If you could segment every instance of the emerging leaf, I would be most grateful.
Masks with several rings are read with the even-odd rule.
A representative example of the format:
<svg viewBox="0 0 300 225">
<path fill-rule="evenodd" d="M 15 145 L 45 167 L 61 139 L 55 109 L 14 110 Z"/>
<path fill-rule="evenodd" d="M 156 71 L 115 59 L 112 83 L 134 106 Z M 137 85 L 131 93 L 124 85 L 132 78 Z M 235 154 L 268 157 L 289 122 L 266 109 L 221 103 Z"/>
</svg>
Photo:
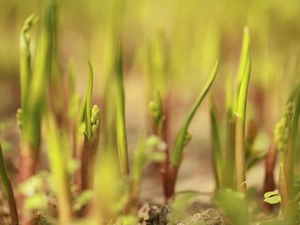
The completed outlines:
<svg viewBox="0 0 300 225">
<path fill-rule="evenodd" d="M 279 190 L 275 190 L 275 191 L 266 192 L 264 195 L 264 202 L 266 202 L 270 204 L 276 204 L 280 202 L 281 202 L 281 197 L 278 191 Z"/>
</svg>

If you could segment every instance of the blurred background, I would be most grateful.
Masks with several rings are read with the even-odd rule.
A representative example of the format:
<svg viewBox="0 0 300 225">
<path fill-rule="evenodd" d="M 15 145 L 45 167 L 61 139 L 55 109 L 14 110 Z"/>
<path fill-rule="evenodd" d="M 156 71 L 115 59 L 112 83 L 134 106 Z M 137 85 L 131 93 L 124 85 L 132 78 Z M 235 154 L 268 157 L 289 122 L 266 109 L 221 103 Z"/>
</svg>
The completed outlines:
<svg viewBox="0 0 300 225">
<path fill-rule="evenodd" d="M 134 134 L 149 128 L 149 119 L 147 103 L 159 89 L 168 96 L 171 106 L 171 132 L 175 135 L 185 115 L 203 86 L 216 60 L 220 60 L 220 69 L 212 89 L 220 120 L 225 119 L 225 83 L 227 75 L 232 74 L 235 80 L 238 66 L 244 26 L 249 27 L 251 38 L 252 71 L 249 91 L 248 116 L 256 121 L 261 131 L 267 135 L 266 140 L 271 137 L 275 124 L 281 113 L 288 95 L 295 83 L 299 81 L 300 63 L 300 2 L 296 0 L 285 1 L 277 0 L 233 0 L 229 1 L 215 0 L 191 0 L 187 1 L 175 0 L 108 0 L 96 1 L 64 0 L 59 3 L 58 14 L 58 58 L 62 77 L 67 75 L 71 58 L 75 66 L 78 93 L 83 95 L 88 71 L 87 58 L 93 63 L 95 78 L 94 101 L 103 98 L 105 90 L 111 88 L 106 79 L 113 74 L 114 56 L 118 40 L 123 42 L 127 122 L 128 130 Z M 44 0 L 0 0 L 0 120 L 4 121 L 15 116 L 16 111 L 20 106 L 19 51 L 19 35 L 23 24 L 27 17 L 33 13 L 38 16 L 42 16 Z M 194 137 L 189 147 L 193 155 L 199 149 L 210 149 L 210 131 L 207 102 L 205 100 L 190 127 Z M 34 54 L 39 22 L 31 29 L 31 47 Z M 0 134 L 2 139 L 8 139 L 5 125 Z M 129 147 L 134 148 L 136 144 L 136 135 L 129 143 Z M 156 76 L 163 76 L 163 80 L 155 81 Z"/>
<path fill-rule="evenodd" d="M 96 1 L 65 0 L 60 2 L 58 14 L 59 60 L 62 75 L 68 72 L 70 58 L 74 60 L 77 77 L 87 76 L 87 58 L 92 61 L 95 71 L 97 82 L 96 94 L 102 95 L 105 82 L 102 82 L 110 71 L 117 40 L 122 40 L 124 48 L 124 68 L 126 77 L 137 79 L 147 79 L 151 74 L 148 57 L 150 49 L 158 35 L 162 40 L 164 69 L 163 74 L 166 78 L 166 88 L 175 87 L 180 96 L 192 92 L 196 94 L 207 77 L 215 61 L 220 60 L 220 71 L 214 87 L 215 92 L 223 92 L 224 86 L 224 79 L 229 73 L 236 74 L 239 57 L 244 25 L 249 27 L 252 42 L 251 49 L 253 64 L 250 90 L 258 91 L 258 95 L 267 102 L 265 106 L 268 110 L 270 102 L 285 101 L 287 93 L 299 75 L 300 2 L 296 0 L 285 2 L 277 0 L 260 1 L 256 0 L 246 1 L 234 0 L 227 2 L 219 0 L 207 1 L 191 0 L 187 1 L 171 0 L 162 1 L 158 0 L 109 0 Z M 38 1 L 0 0 L 0 58 L 1 100 L 0 113 L 1 117 L 14 112 L 19 105 L 19 36 L 21 28 L 26 18 L 33 13 L 38 16 L 42 15 L 44 1 Z M 31 30 L 32 48 L 34 53 L 38 24 Z M 266 91 L 273 94 L 265 97 L 260 92 Z M 267 113 L 273 114 L 274 108 Z"/>
</svg>

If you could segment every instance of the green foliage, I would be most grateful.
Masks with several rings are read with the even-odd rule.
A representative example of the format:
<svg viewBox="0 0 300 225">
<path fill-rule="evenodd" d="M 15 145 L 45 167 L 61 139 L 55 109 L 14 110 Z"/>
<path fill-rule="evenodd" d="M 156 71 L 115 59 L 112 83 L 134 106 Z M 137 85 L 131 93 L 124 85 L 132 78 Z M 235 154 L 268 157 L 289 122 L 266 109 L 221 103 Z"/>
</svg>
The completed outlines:
<svg viewBox="0 0 300 225">
<path fill-rule="evenodd" d="M 240 67 L 238 77 L 238 88 L 237 86 L 238 93 L 238 99 L 236 111 L 235 132 L 235 169 L 236 189 L 243 192 L 246 198 L 247 197 L 246 174 L 246 165 L 245 158 L 246 154 L 245 143 L 245 128 L 246 110 L 248 90 L 249 82 L 250 78 L 251 64 L 251 59 L 249 54 L 250 38 L 249 32 L 248 28 L 245 28 L 244 31 L 243 45 L 241 54 Z"/>
<path fill-rule="evenodd" d="M 176 224 L 178 223 L 187 217 L 188 217 L 187 209 L 190 204 L 194 201 L 196 196 L 197 196 L 197 193 L 188 191 L 186 192 L 176 194 L 175 198 L 174 199 L 171 203 L 170 206 L 171 212 L 169 216 L 171 224 Z"/>
<path fill-rule="evenodd" d="M 30 34 L 29 32 L 32 26 L 38 19 L 39 18 L 32 14 L 25 21 L 21 31 L 20 38 L 20 63 L 21 83 L 21 91 L 22 101 L 21 99 L 22 104 L 22 108 L 26 107 L 27 103 L 26 100 L 28 96 L 28 89 L 30 84 L 30 80 L 32 77 L 31 61 L 30 44 Z"/>
<path fill-rule="evenodd" d="M 160 30 L 151 41 L 149 51 L 149 68 L 151 76 L 151 87 L 155 87 L 155 89 L 153 88 L 151 89 L 155 90 L 159 90 L 162 96 L 165 96 L 166 92 L 166 60 L 165 55 L 163 34 L 164 34 L 163 30 Z"/>
<path fill-rule="evenodd" d="M 2 150 L 2 146 L 0 142 L 0 179 L 3 186 L 4 191 L 6 199 L 7 199 L 9 206 L 10 213 L 11 219 L 12 224 L 17 224 L 19 223 L 18 214 L 15 197 L 14 198 L 14 193 L 12 185 L 7 171 L 6 164 L 5 164 Z"/>
<path fill-rule="evenodd" d="M 36 211 L 40 215 L 41 215 L 48 221 L 53 221 L 57 222 L 55 218 L 55 213 L 53 209 L 53 204 L 55 201 L 56 186 L 53 183 L 52 178 L 49 172 L 43 170 L 36 174 L 37 175 L 32 176 L 24 182 L 18 186 L 18 191 L 26 196 L 24 204 L 28 212 Z M 52 208 L 51 206 L 52 203 Z"/>
<path fill-rule="evenodd" d="M 165 156 L 164 152 L 166 149 L 166 143 L 162 141 L 159 137 L 152 135 L 147 138 L 146 143 L 145 156 L 146 156 L 148 160 L 156 162 L 161 162 L 165 160 Z"/>
<path fill-rule="evenodd" d="M 235 96 L 236 98 L 235 106 L 233 107 L 236 107 L 234 111 L 241 115 L 243 120 L 245 115 L 245 110 L 246 100 L 248 88 L 249 78 L 249 73 L 251 73 L 246 71 L 246 70 L 250 70 L 250 57 L 250 35 L 248 27 L 244 27 L 242 47 L 240 57 L 239 66 L 237 76 L 237 88 L 236 90 L 237 92 Z M 244 78 L 245 76 L 246 74 L 246 78 Z"/>
<path fill-rule="evenodd" d="M 125 119 L 125 100 L 123 82 L 123 70 L 122 51 L 123 51 L 121 42 L 118 45 L 116 57 L 115 71 L 116 75 L 116 98 L 117 120 L 117 137 L 118 143 L 119 161 L 120 165 L 121 173 L 124 179 L 129 173 L 128 154 L 127 137 Z"/>
<path fill-rule="evenodd" d="M 94 191 L 94 203 L 97 210 L 97 215 L 94 217 L 99 221 L 107 220 L 111 223 L 116 220 L 118 216 L 122 210 L 124 206 L 128 201 L 129 195 L 128 188 L 128 184 L 122 179 L 120 179 L 120 174 L 119 169 L 116 165 L 114 152 L 108 150 L 101 153 L 96 165 L 97 176 L 95 176 Z"/>
<path fill-rule="evenodd" d="M 274 191 L 266 192 L 264 195 L 264 201 L 270 204 L 276 204 L 281 202 L 281 197 L 278 190 L 276 190 Z"/>
<path fill-rule="evenodd" d="M 212 128 L 212 136 L 214 159 L 214 164 L 216 176 L 216 184 L 217 188 L 219 188 L 223 187 L 223 181 L 225 173 L 223 172 L 224 166 L 222 151 L 221 146 L 219 134 L 219 130 L 218 123 L 216 116 L 216 110 L 213 98 L 211 98 L 210 101 L 210 116 Z"/>
<path fill-rule="evenodd" d="M 63 98 L 57 99 L 58 93 L 64 93 L 63 87 L 64 80 L 59 71 L 57 50 L 57 11 L 58 1 L 47 0 L 41 23 L 35 54 L 32 62 L 29 31 L 38 18 L 31 14 L 25 22 L 20 35 L 21 108 L 17 112 L 17 123 L 22 132 L 22 149 L 20 162 L 34 166 L 28 169 L 20 168 L 21 173 L 25 171 L 32 172 L 29 176 L 34 174 L 38 157 L 41 131 L 44 119 L 47 148 L 51 172 L 51 191 L 43 191 L 45 178 L 33 177 L 22 184 L 21 193 L 25 195 L 25 208 L 29 211 L 42 211 L 48 224 L 60 223 L 65 224 L 98 224 L 103 222 L 110 224 L 137 224 L 136 218 L 125 211 L 132 202 L 138 207 L 139 187 L 143 169 L 148 162 L 158 162 L 165 166 L 163 171 L 167 177 L 166 183 L 174 189 L 178 167 L 181 163 L 184 148 L 193 136 L 188 131 L 191 121 L 215 79 L 219 65 L 216 61 L 209 79 L 180 127 L 169 162 L 163 127 L 165 120 L 163 113 L 163 104 L 166 95 L 167 71 L 174 82 L 184 78 L 187 82 L 193 82 L 195 77 L 181 78 L 177 75 L 198 72 L 199 53 L 192 38 L 200 45 L 205 43 L 202 49 L 205 54 L 199 62 L 205 71 L 206 63 L 224 46 L 219 46 L 221 40 L 228 44 L 224 35 L 213 20 L 208 22 L 204 27 L 209 31 L 204 35 L 196 29 L 191 29 L 203 19 L 208 19 L 207 14 L 199 15 L 199 21 L 193 17 L 198 5 L 207 4 L 198 2 L 187 3 L 174 2 L 174 18 L 163 12 L 164 17 L 170 17 L 162 23 L 168 24 L 168 29 L 163 28 L 164 33 L 159 33 L 151 43 L 149 61 L 152 86 L 155 93 L 158 88 L 157 99 L 149 103 L 155 136 L 141 137 L 134 156 L 132 175 L 129 172 L 127 137 L 125 118 L 125 98 L 123 80 L 123 62 L 126 69 L 140 70 L 130 63 L 138 59 L 134 51 L 125 49 L 130 56 L 127 61 L 123 61 L 123 51 L 121 43 L 117 47 L 115 62 L 115 76 L 109 77 L 112 73 L 112 60 L 114 53 L 116 39 L 121 37 L 124 44 L 135 43 L 136 39 L 130 39 L 132 34 L 126 31 L 134 18 L 134 36 L 139 37 L 135 33 L 139 31 L 139 18 L 149 22 L 147 32 L 151 33 L 155 30 L 156 18 L 147 15 L 149 7 L 159 11 L 159 7 L 154 7 L 156 3 L 143 3 L 132 1 L 125 4 L 119 0 L 100 4 L 107 12 L 100 13 L 104 21 L 95 20 L 89 26 L 99 22 L 99 34 L 105 36 L 103 56 L 105 63 L 99 63 L 106 67 L 105 76 L 109 76 L 105 93 L 105 106 L 111 114 L 105 115 L 107 139 L 112 140 L 117 136 L 119 159 L 117 164 L 112 145 L 105 145 L 100 157 L 96 157 L 100 135 L 100 108 L 92 105 L 94 75 L 92 65 L 88 62 L 89 69 L 86 93 L 82 100 L 75 94 L 75 84 L 74 67 L 71 68 L 69 80 L 69 104 L 65 107 L 61 104 Z M 255 154 L 252 148 L 257 135 L 250 132 L 250 141 L 245 136 L 246 112 L 247 98 L 251 66 L 249 29 L 245 27 L 237 78 L 236 95 L 232 95 L 232 75 L 227 78 L 226 96 L 227 144 L 224 156 L 221 148 L 219 127 L 213 102 L 211 106 L 211 118 L 216 167 L 218 184 L 227 183 L 230 188 L 236 177 L 236 188 L 246 187 L 245 171 L 264 157 L 264 154 Z M 293 93 L 293 111 L 289 108 L 276 126 L 275 138 L 278 149 L 285 153 L 287 169 L 283 174 L 287 175 L 286 184 L 291 191 L 288 200 L 299 199 L 293 192 L 293 184 L 296 153 L 296 139 L 298 132 L 298 120 L 300 108 L 299 88 Z M 220 189 L 214 200 L 235 225 L 248 223 L 248 209 L 245 200 L 247 189 L 243 188 L 243 193 Z M 193 197 L 193 192 L 177 196 L 171 205 L 174 218 L 179 219 L 185 217 L 184 208 Z M 59 211 L 58 219 L 46 214 L 49 195 L 57 199 Z M 9 180 L 1 151 L 0 160 L 1 177 L 7 197 L 9 193 Z M 81 168 L 81 181 L 87 178 L 89 190 L 74 188 L 73 179 Z M 98 210 L 84 219 L 78 218 L 74 211 L 81 212 L 86 205 Z M 265 202 L 274 203 L 281 201 L 278 191 L 265 194 Z M 56 122 L 57 108 L 62 107 L 62 114 L 66 113 L 64 127 Z M 270 30 L 269 18 L 258 19 L 264 23 L 256 29 L 263 31 Z M 228 14 L 231 19 L 238 18 L 240 12 L 247 14 L 245 10 L 232 10 Z M 214 6 L 213 17 L 220 16 L 218 10 L 223 9 L 223 3 L 219 2 Z M 116 104 L 111 104 L 113 86 L 111 81 L 114 77 L 116 92 Z M 142 7 L 138 12 L 130 9 L 135 3 Z M 86 133 L 83 151 L 80 142 L 83 137 L 82 132 Z M 192 31 L 184 32 L 176 27 L 187 29 Z M 59 90 L 54 94 L 48 93 L 49 90 Z M 265 11 L 276 12 L 266 6 Z M 230 129 L 235 126 L 235 137 Z M 246 158 L 250 160 L 245 162 L 246 149 L 249 150 Z M 253 22 L 249 15 L 249 22 L 251 27 Z M 165 41 L 170 41 L 172 46 L 166 45 Z M 255 3 L 250 2 L 251 6 L 256 9 Z M 181 15 L 179 12 L 183 9 L 187 11 Z M 220 21 L 226 24 L 229 20 L 226 15 L 226 21 Z M 81 159 L 72 159 L 83 154 Z M 141 13 L 142 17 L 136 17 L 136 13 Z M 237 176 L 232 175 L 235 167 Z M 87 20 L 83 16 L 80 22 Z M 117 135 L 113 132 L 117 126 Z M 234 149 L 238 154 L 234 158 Z M 166 7 L 171 3 L 163 3 Z M 174 21 L 175 27 L 169 21 Z M 279 69 L 274 64 L 274 70 Z M 99 40 L 94 42 L 102 44 Z"/>
<path fill-rule="evenodd" d="M 91 139 L 92 137 L 92 125 L 91 118 L 92 120 L 91 113 L 91 105 L 93 89 L 93 71 L 92 66 L 89 60 L 88 62 L 89 67 L 89 71 L 88 82 L 86 92 L 86 112 L 85 110 L 86 118 L 86 133 L 88 138 Z"/>
<path fill-rule="evenodd" d="M 61 133 L 62 131 L 59 130 L 54 120 L 53 115 L 47 115 L 46 125 L 47 133 L 48 156 L 51 170 L 53 174 L 53 180 L 57 185 L 56 189 L 57 191 L 58 204 L 58 208 L 60 216 L 59 220 L 61 224 L 69 224 L 72 220 L 72 213 L 73 215 L 71 204 L 71 195 L 69 187 L 69 182 L 68 175 L 67 166 L 66 162 L 68 158 L 68 151 L 67 153 L 68 146 L 65 134 Z M 60 135 L 58 132 L 56 131 L 60 131 Z"/>
<path fill-rule="evenodd" d="M 190 110 L 187 116 L 183 122 L 178 133 L 174 146 L 174 149 L 171 158 L 171 163 L 176 166 L 178 166 L 181 160 L 182 156 L 182 152 L 184 147 L 187 142 L 186 140 L 188 127 L 191 121 L 202 101 L 206 95 L 214 80 L 216 76 L 218 69 L 218 65 L 219 65 L 218 61 L 217 61 L 214 66 L 206 84 L 205 85 L 202 91 L 199 95 L 194 104 Z"/>
<path fill-rule="evenodd" d="M 293 113 L 293 104 L 294 103 L 290 102 L 285 106 L 285 109 L 279 121 L 277 122 L 274 133 L 276 145 L 277 145 L 277 149 L 282 152 L 285 152 L 286 150 L 288 139 L 290 124 L 292 119 Z"/>
<path fill-rule="evenodd" d="M 240 192 L 236 192 L 229 189 L 221 189 L 217 191 L 216 195 L 213 199 L 213 202 L 218 205 L 234 225 L 241 225 L 248 224 L 249 219 L 248 212 L 248 207 L 247 203 L 244 199 L 244 194 Z"/>
<path fill-rule="evenodd" d="M 93 194 L 92 190 L 85 190 L 83 191 L 77 195 L 75 199 L 74 198 L 73 209 L 75 211 L 79 211 L 84 206 L 88 204 L 93 198 Z"/>
</svg>

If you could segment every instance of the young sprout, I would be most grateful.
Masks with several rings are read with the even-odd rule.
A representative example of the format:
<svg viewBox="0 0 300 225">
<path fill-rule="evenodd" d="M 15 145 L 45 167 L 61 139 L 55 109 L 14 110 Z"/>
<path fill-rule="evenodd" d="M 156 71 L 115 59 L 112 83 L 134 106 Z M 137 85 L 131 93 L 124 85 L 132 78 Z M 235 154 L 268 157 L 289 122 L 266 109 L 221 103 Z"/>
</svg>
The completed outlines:
<svg viewBox="0 0 300 225">
<path fill-rule="evenodd" d="M 218 69 L 218 65 L 219 65 L 218 61 L 217 61 L 214 66 L 211 73 L 209 78 L 202 91 L 199 95 L 194 104 L 190 110 L 187 116 L 182 124 L 176 139 L 173 153 L 171 158 L 171 162 L 173 165 L 178 166 L 181 160 L 183 148 L 184 148 L 187 132 L 189 125 L 197 110 L 212 84 L 216 76 Z"/>
<path fill-rule="evenodd" d="M 149 66 L 151 77 L 151 87 L 155 87 L 154 91 L 155 90 L 160 90 L 161 95 L 165 98 L 166 90 L 166 62 L 164 48 L 164 41 L 163 37 L 164 31 L 161 29 L 156 33 L 154 37 L 151 41 L 149 51 Z M 150 94 L 155 95 L 155 92 Z"/>
<path fill-rule="evenodd" d="M 51 60 L 54 23 L 55 18 L 54 13 L 56 6 L 56 2 L 48 0 L 44 10 L 44 14 L 41 21 L 41 27 L 38 40 L 38 46 L 35 57 L 34 70 L 31 69 L 31 63 L 30 44 L 29 31 L 32 25 L 37 19 L 35 16 L 31 15 L 25 22 L 20 35 L 20 67 L 21 85 L 22 125 L 21 149 L 19 156 L 19 166 L 20 170 L 19 177 L 20 182 L 26 181 L 30 177 L 35 174 L 37 161 L 39 156 L 41 126 L 43 115 L 47 105 L 47 98 L 46 96 L 48 88 L 49 75 Z M 30 223 L 31 217 L 24 206 L 24 196 L 20 194 L 20 219 L 22 224 Z"/>
<path fill-rule="evenodd" d="M 213 149 L 214 157 L 214 162 L 216 181 L 216 185 L 217 189 L 222 188 L 223 186 L 224 173 L 223 172 L 224 164 L 223 159 L 221 146 L 219 134 L 218 129 L 218 124 L 216 116 L 216 110 L 214 102 L 212 97 L 211 96 L 210 103 L 210 113 L 212 128 Z"/>
<path fill-rule="evenodd" d="M 237 225 L 244 225 L 249 224 L 248 204 L 247 203 L 244 199 L 246 198 L 245 197 L 243 193 L 234 191 L 230 189 L 221 189 L 219 190 L 218 190 L 214 198 L 213 197 L 213 202 L 219 206 L 222 210 L 225 215 L 229 218 L 232 224 Z"/>
<path fill-rule="evenodd" d="M 54 119 L 53 115 L 49 114 L 46 119 L 47 139 L 49 149 L 48 150 L 48 154 L 50 165 L 50 167 L 54 177 L 53 178 L 57 186 L 56 187 L 58 204 L 59 218 L 59 224 L 71 224 L 73 217 L 73 213 L 71 203 L 71 195 L 69 187 L 69 180 L 67 174 L 67 158 L 66 145 L 67 147 L 66 141 L 63 135 L 58 132 L 58 128 Z"/>
<path fill-rule="evenodd" d="M 81 180 L 82 190 L 91 189 L 93 188 L 94 179 L 95 161 L 97 153 L 99 143 L 100 135 L 100 110 L 98 106 L 94 105 L 92 109 L 91 117 L 90 122 L 91 120 L 91 133 L 92 135 L 90 139 L 89 139 L 87 135 L 85 135 L 83 152 L 82 155 L 82 163 Z"/>
<path fill-rule="evenodd" d="M 194 103 L 187 116 L 183 122 L 178 133 L 175 143 L 173 151 L 171 156 L 170 163 L 167 156 L 164 171 L 162 171 L 164 186 L 164 192 L 166 200 L 170 199 L 173 196 L 174 192 L 177 175 L 179 166 L 182 159 L 183 150 L 185 146 L 190 140 L 192 136 L 188 131 L 188 126 L 189 128 L 190 123 L 202 101 L 206 95 L 214 80 L 216 76 L 218 69 L 219 64 L 217 60 L 214 66 L 210 75 L 204 87 Z"/>
<path fill-rule="evenodd" d="M 94 214 L 93 217 L 97 219 L 97 224 L 113 224 L 118 216 L 122 210 L 126 202 L 128 202 L 128 196 L 124 188 L 125 186 L 123 180 L 120 180 L 119 169 L 115 164 L 115 155 L 113 151 L 106 149 L 105 151 L 101 151 L 100 156 L 96 165 L 97 176 L 95 176 L 94 202 L 94 205 L 92 213 Z"/>
<path fill-rule="evenodd" d="M 9 178 L 6 166 L 3 155 L 1 143 L 0 144 L 0 179 L 2 183 L 4 190 L 5 195 L 8 202 L 9 206 L 10 215 L 12 224 L 19 224 L 19 221 L 17 208 L 13 189 L 10 178 Z"/>
<path fill-rule="evenodd" d="M 230 73 L 227 78 L 226 83 L 226 150 L 224 156 L 224 168 L 226 168 L 226 170 L 224 170 L 224 187 L 232 189 L 234 189 L 235 185 L 235 131 L 235 120 L 233 112 L 233 103 L 232 96 L 233 98 L 232 89 L 232 73 Z"/>
<path fill-rule="evenodd" d="M 235 173 L 236 189 L 244 194 L 245 198 L 247 198 L 247 190 L 245 173 L 246 171 L 246 161 L 245 138 L 246 109 L 249 82 L 250 78 L 251 64 L 250 51 L 249 53 L 250 47 L 250 38 L 249 29 L 245 26 L 244 32 L 242 48 L 241 53 L 238 73 L 237 94 L 236 96 L 237 98 L 235 106 L 236 106 L 235 113 L 236 111 L 235 118 Z"/>
<path fill-rule="evenodd" d="M 298 129 L 298 123 L 300 111 L 300 84 L 298 84 L 292 91 L 290 94 L 283 113 L 280 119 L 277 123 L 275 127 L 274 134 L 274 138 L 270 147 L 266 163 L 265 189 L 264 189 L 266 193 L 274 189 L 274 184 L 273 177 L 269 182 L 270 178 L 268 176 L 272 175 L 275 167 L 275 163 L 277 152 L 279 152 L 281 157 L 280 164 L 279 184 L 279 188 L 281 200 L 281 205 L 284 217 L 286 223 L 290 224 L 295 223 L 296 217 L 297 203 L 295 190 L 294 186 L 295 180 L 295 161 L 298 157 L 298 150 L 295 146 Z M 270 205 L 265 204 L 265 209 L 270 212 Z"/>
<path fill-rule="evenodd" d="M 30 82 L 30 80 L 32 76 L 31 59 L 30 46 L 30 36 L 29 32 L 32 26 L 38 19 L 39 18 L 32 14 L 25 21 L 21 31 L 20 40 L 20 63 L 21 83 L 21 98 L 22 96 L 21 103 L 23 109 L 26 105 L 26 102 L 27 92 Z"/>
<path fill-rule="evenodd" d="M 152 135 L 146 139 L 145 136 L 141 136 L 137 147 L 135 151 L 134 158 L 132 173 L 131 179 L 130 192 L 130 201 L 128 207 L 128 212 L 133 213 L 131 214 L 136 214 L 138 209 L 138 203 L 140 188 L 140 183 L 142 175 L 142 171 L 148 162 L 163 162 L 165 159 L 165 155 L 164 151 L 167 145 L 157 136 Z"/>
<path fill-rule="evenodd" d="M 91 110 L 91 103 L 93 88 L 93 71 L 91 63 L 89 61 L 89 74 L 85 100 L 86 105 L 85 109 L 86 119 L 86 130 L 84 142 L 84 146 L 82 154 L 81 186 L 82 190 L 91 189 L 93 188 L 94 178 L 94 171 L 96 155 L 99 143 L 100 135 L 100 110 L 98 106 L 94 105 Z"/>
<path fill-rule="evenodd" d="M 293 113 L 293 103 L 291 102 L 289 102 L 286 106 L 281 118 L 277 124 L 276 125 L 274 133 L 275 142 L 277 146 L 277 148 L 280 152 L 284 153 L 283 155 L 284 157 L 286 153 L 285 152 L 287 149 L 288 139 L 290 124 L 292 119 Z"/>
<path fill-rule="evenodd" d="M 274 137 L 277 148 L 280 153 L 281 157 L 280 166 L 280 170 L 279 187 L 281 198 L 282 204 L 282 208 L 285 221 L 289 224 L 294 220 L 294 208 L 292 200 L 294 195 L 293 186 L 294 179 L 290 176 L 294 174 L 294 159 L 290 156 L 294 155 L 293 150 L 290 145 L 289 142 L 293 141 L 292 138 L 291 132 L 293 116 L 295 117 L 294 113 L 294 109 L 293 102 L 288 102 L 285 107 L 285 109 L 279 121 L 277 122 L 274 133 Z"/>
<path fill-rule="evenodd" d="M 239 64 L 237 75 L 237 86 L 234 104 L 234 112 L 236 112 L 238 105 L 240 89 L 244 78 L 246 68 L 247 68 L 248 61 L 250 50 L 250 37 L 249 28 L 247 27 L 244 28 L 243 37 L 242 46 Z"/>
<path fill-rule="evenodd" d="M 86 112 L 86 134 L 89 139 L 93 138 L 92 137 L 92 133 L 91 114 L 91 104 L 93 89 L 93 69 L 91 64 L 89 60 L 88 62 L 89 68 L 88 82 L 86 92 Z"/>
<path fill-rule="evenodd" d="M 235 152 L 236 185 L 236 189 L 244 193 L 246 199 L 247 197 L 247 190 L 245 172 L 246 174 L 246 164 L 245 135 L 245 128 L 246 110 L 247 96 L 250 76 L 250 72 L 251 64 L 250 57 L 249 55 L 247 65 L 240 89 L 237 110 L 236 114 L 235 143 Z"/>
<path fill-rule="evenodd" d="M 117 138 L 118 146 L 119 160 L 122 178 L 126 178 L 128 176 L 129 172 L 128 156 L 127 137 L 125 119 L 125 100 L 123 83 L 122 54 L 122 46 L 119 42 L 116 57 L 115 71 L 116 75 L 116 97 L 117 119 Z"/>
</svg>

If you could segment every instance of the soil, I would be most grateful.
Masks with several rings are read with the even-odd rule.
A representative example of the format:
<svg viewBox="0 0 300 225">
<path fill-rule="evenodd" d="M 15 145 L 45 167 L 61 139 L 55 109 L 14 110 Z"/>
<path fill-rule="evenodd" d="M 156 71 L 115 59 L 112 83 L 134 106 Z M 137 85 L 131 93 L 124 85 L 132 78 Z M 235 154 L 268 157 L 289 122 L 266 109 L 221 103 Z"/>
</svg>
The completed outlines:
<svg viewBox="0 0 300 225">
<path fill-rule="evenodd" d="M 169 224 L 184 225 L 230 225 L 230 221 L 226 217 L 222 215 L 216 210 L 212 208 L 208 209 L 202 213 L 198 212 L 184 218 L 178 219 L 176 217 L 171 210 L 167 206 L 159 207 L 155 205 L 150 205 L 146 202 L 141 208 L 138 213 L 138 219 L 140 225 L 165 225 Z"/>
</svg>

